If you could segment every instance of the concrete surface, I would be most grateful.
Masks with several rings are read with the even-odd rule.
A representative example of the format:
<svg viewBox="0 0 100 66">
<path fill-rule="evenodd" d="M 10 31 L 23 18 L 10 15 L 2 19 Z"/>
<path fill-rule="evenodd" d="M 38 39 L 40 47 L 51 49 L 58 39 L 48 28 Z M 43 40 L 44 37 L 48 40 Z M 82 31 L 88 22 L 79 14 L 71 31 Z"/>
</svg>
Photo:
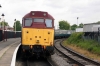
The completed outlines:
<svg viewBox="0 0 100 66">
<path fill-rule="evenodd" d="M 8 39 L 8 41 L 6 42 L 0 42 L 0 46 L 1 50 L 0 51 L 0 66 L 10 66 L 12 59 L 12 58 L 14 51 L 19 44 L 21 40 L 19 39 L 21 38 L 14 38 L 12 39 Z"/>
</svg>

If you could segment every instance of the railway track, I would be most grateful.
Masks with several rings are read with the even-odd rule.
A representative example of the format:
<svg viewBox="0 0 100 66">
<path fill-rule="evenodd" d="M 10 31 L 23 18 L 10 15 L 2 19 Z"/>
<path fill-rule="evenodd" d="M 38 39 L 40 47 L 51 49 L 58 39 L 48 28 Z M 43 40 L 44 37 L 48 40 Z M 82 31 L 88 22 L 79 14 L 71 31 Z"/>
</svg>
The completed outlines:
<svg viewBox="0 0 100 66">
<path fill-rule="evenodd" d="M 40 58 L 38 59 L 34 58 L 32 59 L 28 59 L 26 62 L 26 66 L 53 66 L 52 63 L 51 64 L 47 58 Z M 34 59 L 34 60 L 33 61 L 33 59 Z"/>
<path fill-rule="evenodd" d="M 56 66 L 50 61 L 49 60 L 51 59 L 40 57 L 42 58 L 37 59 L 35 56 L 34 58 L 32 57 L 24 60 L 20 59 L 17 59 L 16 65 L 14 66 Z"/>
<path fill-rule="evenodd" d="M 73 61 L 78 65 L 76 66 L 100 66 L 100 63 L 92 60 L 81 55 L 75 52 L 70 49 L 63 46 L 62 43 L 63 40 L 61 39 L 59 39 L 55 41 L 55 48 L 61 53 L 68 58 Z"/>
<path fill-rule="evenodd" d="M 56 64 L 52 61 L 51 57 L 45 57 L 47 58 L 41 57 L 38 58 L 38 60 L 36 56 L 31 56 L 28 58 L 23 58 L 21 54 L 21 48 L 20 46 L 17 52 L 16 59 L 15 66 L 56 66 Z"/>
</svg>

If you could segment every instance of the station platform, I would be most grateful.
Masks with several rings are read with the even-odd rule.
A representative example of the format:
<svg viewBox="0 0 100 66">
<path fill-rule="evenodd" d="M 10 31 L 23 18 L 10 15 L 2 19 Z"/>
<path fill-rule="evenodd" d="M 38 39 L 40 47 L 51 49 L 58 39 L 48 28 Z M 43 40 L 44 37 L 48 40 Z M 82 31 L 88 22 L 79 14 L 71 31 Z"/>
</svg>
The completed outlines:
<svg viewBox="0 0 100 66">
<path fill-rule="evenodd" d="M 21 40 L 21 38 L 9 38 L 11 39 L 7 39 L 7 41 L 3 42 L 5 41 L 0 42 L 0 66 L 10 66 L 12 58 L 14 51 L 19 44 L 20 44 Z"/>
</svg>

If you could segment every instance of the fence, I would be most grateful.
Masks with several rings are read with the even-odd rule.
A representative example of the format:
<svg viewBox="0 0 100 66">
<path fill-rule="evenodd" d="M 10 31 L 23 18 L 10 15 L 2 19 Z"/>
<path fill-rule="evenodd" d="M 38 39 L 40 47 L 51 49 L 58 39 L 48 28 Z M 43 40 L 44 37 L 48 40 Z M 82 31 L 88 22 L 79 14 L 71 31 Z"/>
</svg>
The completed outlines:
<svg viewBox="0 0 100 66">
<path fill-rule="evenodd" d="M 0 30 L 0 41 L 2 41 L 2 30 Z"/>
<path fill-rule="evenodd" d="M 86 39 L 90 39 L 95 40 L 99 42 L 100 42 L 100 37 L 98 32 L 85 32 L 83 38 Z"/>
<path fill-rule="evenodd" d="M 21 32 L 16 32 L 16 35 L 14 31 L 4 31 L 4 34 L 2 30 L 0 30 L 0 41 L 2 41 L 4 39 L 12 38 L 16 38 L 21 37 Z"/>
</svg>

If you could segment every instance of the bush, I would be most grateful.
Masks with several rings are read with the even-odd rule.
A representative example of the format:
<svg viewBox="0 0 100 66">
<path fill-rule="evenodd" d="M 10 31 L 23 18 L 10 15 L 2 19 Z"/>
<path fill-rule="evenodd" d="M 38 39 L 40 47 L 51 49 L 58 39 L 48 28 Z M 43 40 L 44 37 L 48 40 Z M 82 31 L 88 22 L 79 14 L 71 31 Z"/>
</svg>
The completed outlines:
<svg viewBox="0 0 100 66">
<path fill-rule="evenodd" d="M 100 54 L 100 50 L 99 52 L 100 46 L 99 47 L 98 42 L 94 40 L 84 40 L 82 37 L 84 33 L 73 33 L 67 40 L 68 45 L 69 44 L 73 44 L 77 46 L 87 50 L 88 51 L 92 52 L 93 53 Z"/>
<path fill-rule="evenodd" d="M 67 39 L 68 43 L 78 43 L 83 40 L 82 37 L 83 33 L 74 33 Z"/>
</svg>

